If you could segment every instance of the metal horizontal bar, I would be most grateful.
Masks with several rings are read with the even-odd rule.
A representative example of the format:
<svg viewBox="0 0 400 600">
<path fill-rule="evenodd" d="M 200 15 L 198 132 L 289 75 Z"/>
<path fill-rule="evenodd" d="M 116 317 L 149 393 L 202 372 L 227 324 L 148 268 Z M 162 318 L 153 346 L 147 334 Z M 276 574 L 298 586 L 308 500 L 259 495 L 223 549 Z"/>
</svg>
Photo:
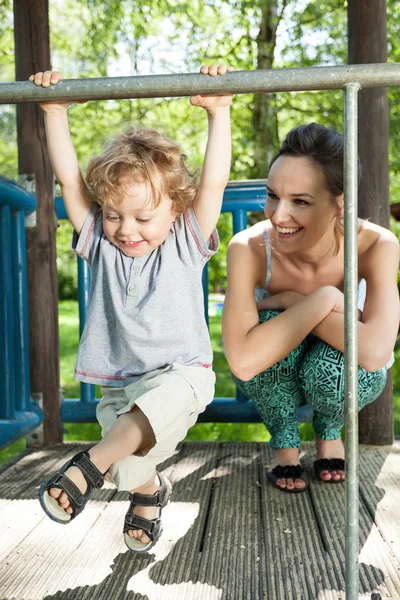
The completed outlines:
<svg viewBox="0 0 400 600">
<path fill-rule="evenodd" d="M 223 213 L 236 211 L 242 209 L 249 212 L 256 212 L 263 211 L 266 197 L 265 186 L 264 189 L 256 190 L 249 188 L 237 188 L 225 189 L 224 198 L 222 209 Z M 57 196 L 55 199 L 55 207 L 57 218 L 61 220 L 68 219 L 62 196 Z"/>
<path fill-rule="evenodd" d="M 0 83 L 0 104 L 8 104 L 45 101 L 117 99 L 138 98 L 156 98 L 186 96 L 201 94 L 248 93 L 340 89 L 349 83 L 357 82 L 363 87 L 383 87 L 400 85 L 400 63 L 373 64 L 309 67 L 309 68 L 236 71 L 220 76 L 212 77 L 197 73 L 104 78 L 66 79 L 55 86 L 47 88 L 39 87 L 28 81 L 20 82 Z"/>
<path fill-rule="evenodd" d="M 215 398 L 212 403 L 208 405 L 205 412 L 200 414 L 197 422 L 218 422 L 233 423 L 248 422 L 259 423 L 261 419 L 259 414 L 251 401 L 245 402 L 239 402 L 233 398 Z M 85 423 L 90 422 L 97 422 L 96 415 L 96 408 L 99 401 L 97 398 L 94 402 L 82 402 L 78 399 L 65 398 L 61 407 L 61 417 L 63 422 Z M 298 414 L 301 421 L 309 423 L 312 419 L 312 409 L 307 406 L 299 408 Z"/>
</svg>

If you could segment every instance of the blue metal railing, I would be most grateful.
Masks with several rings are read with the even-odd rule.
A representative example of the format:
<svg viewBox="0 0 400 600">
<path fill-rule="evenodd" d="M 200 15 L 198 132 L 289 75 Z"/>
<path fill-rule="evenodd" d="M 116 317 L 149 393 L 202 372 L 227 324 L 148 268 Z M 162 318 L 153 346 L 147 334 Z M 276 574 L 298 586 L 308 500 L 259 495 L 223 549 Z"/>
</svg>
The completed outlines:
<svg viewBox="0 0 400 600">
<path fill-rule="evenodd" d="M 2 384 L 2 390 L 0 394 L 0 449 L 8 445 L 34 429 L 43 421 L 43 413 L 30 398 L 28 322 L 25 226 L 25 215 L 33 212 L 37 206 L 34 196 L 7 179 L 0 178 L 0 359 L 0 380 Z"/>
<path fill-rule="evenodd" d="M 247 228 L 248 212 L 262 212 L 265 200 L 265 180 L 260 180 L 230 182 L 225 191 L 222 212 L 232 214 L 233 234 Z M 260 417 L 252 402 L 242 395 L 240 391 L 236 390 L 235 398 L 216 398 L 199 417 L 199 422 L 260 422 Z M 81 399 L 64 398 L 61 410 L 61 417 L 64 422 L 96 422 L 96 406 L 98 402 L 95 397 L 95 385 L 81 383 Z M 80 325 L 80 334 L 82 332 L 86 316 L 86 310 L 89 293 L 90 277 L 90 270 L 86 262 L 78 257 L 78 290 Z M 203 284 L 205 315 L 208 323 L 208 265 L 203 272 Z M 67 215 L 62 198 L 58 197 L 55 202 L 56 211 L 58 219 L 67 219 Z M 303 421 L 311 419 L 311 410 L 307 407 L 300 409 L 300 417 Z"/>
</svg>

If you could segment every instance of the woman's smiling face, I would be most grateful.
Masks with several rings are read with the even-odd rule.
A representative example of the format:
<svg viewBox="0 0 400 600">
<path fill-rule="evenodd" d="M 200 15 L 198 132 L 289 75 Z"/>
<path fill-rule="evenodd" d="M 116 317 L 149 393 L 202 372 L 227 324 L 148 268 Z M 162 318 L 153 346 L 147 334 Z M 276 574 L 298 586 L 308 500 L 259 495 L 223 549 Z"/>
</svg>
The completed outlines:
<svg viewBox="0 0 400 600">
<path fill-rule="evenodd" d="M 342 195 L 336 198 L 328 191 L 322 170 L 313 160 L 307 157 L 298 157 L 283 155 L 275 161 L 269 172 L 267 186 L 267 198 L 264 210 L 266 217 L 271 221 L 275 234 L 275 249 L 282 253 L 303 252 L 315 247 L 320 243 L 325 245 L 330 240 L 334 241 L 334 230 L 336 218 L 341 216 Z"/>
</svg>

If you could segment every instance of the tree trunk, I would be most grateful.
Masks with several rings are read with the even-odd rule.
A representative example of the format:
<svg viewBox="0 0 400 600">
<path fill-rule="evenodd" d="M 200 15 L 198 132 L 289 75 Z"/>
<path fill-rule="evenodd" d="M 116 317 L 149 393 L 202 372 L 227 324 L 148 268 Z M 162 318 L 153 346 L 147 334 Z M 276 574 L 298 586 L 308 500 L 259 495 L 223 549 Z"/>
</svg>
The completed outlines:
<svg viewBox="0 0 400 600">
<path fill-rule="evenodd" d="M 275 95 L 271 94 L 260 94 L 254 96 L 254 115 L 253 120 L 255 133 L 254 160 L 253 178 L 266 178 L 269 164 L 278 145 L 278 126 Z M 273 64 L 276 41 L 276 34 L 287 0 L 282 3 L 277 0 L 266 0 L 261 2 L 262 16 L 260 28 L 257 38 L 257 69 L 271 69 Z"/>
<path fill-rule="evenodd" d="M 386 88 L 361 89 L 359 109 L 359 151 L 362 167 L 362 175 L 359 191 L 359 217 L 368 218 L 373 222 L 388 228 L 390 211 L 389 204 L 388 125 L 388 97 Z M 349 64 L 378 63 L 385 63 L 387 59 L 386 0 L 349 0 L 348 6 Z M 360 442 L 372 444 L 392 444 L 393 438 L 392 376 L 389 371 L 386 388 L 378 400 L 364 409 L 360 414 Z"/>
<path fill-rule="evenodd" d="M 58 310 L 58 295 L 55 234 L 56 227 L 53 192 L 53 174 L 46 146 L 43 113 L 37 103 L 17 105 L 18 164 L 20 175 L 32 175 L 36 185 L 36 198 L 37 202 L 36 223 L 27 227 L 27 260 L 29 303 L 29 335 L 31 378 L 31 393 L 43 395 L 44 421 L 44 445 L 52 445 L 62 441 L 62 430 L 60 418 Z M 48 0 L 14 0 L 14 23 L 16 80 L 27 80 L 32 73 L 50 68 L 49 28 L 48 13 Z"/>
</svg>

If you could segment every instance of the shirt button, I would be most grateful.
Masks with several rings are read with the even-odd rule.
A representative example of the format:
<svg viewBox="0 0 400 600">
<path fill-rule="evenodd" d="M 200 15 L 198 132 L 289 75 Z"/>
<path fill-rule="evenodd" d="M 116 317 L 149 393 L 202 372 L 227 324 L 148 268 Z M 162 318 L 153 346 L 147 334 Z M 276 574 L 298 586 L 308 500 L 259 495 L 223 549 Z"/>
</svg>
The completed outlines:
<svg viewBox="0 0 400 600">
<path fill-rule="evenodd" d="M 128 289 L 129 293 L 133 293 L 135 290 L 134 286 L 129 286 Z"/>
</svg>

